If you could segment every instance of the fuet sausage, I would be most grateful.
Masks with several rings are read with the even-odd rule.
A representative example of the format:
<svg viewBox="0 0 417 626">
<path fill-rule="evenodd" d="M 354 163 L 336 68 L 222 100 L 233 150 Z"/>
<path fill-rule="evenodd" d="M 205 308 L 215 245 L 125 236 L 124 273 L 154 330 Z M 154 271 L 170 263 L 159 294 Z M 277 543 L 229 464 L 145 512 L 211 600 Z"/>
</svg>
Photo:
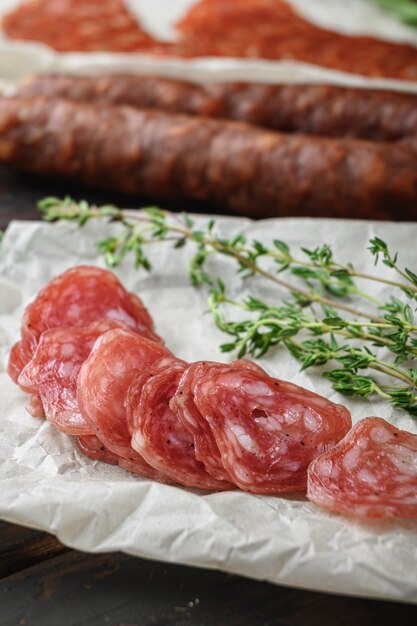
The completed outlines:
<svg viewBox="0 0 417 626">
<path fill-rule="evenodd" d="M 295 132 L 332 137 L 350 136 L 378 141 L 391 141 L 417 133 L 417 96 L 413 94 L 368 89 L 348 88 L 331 85 L 310 85 L 288 84 L 274 85 L 251 83 L 218 83 L 200 84 L 163 78 L 125 74 L 111 74 L 96 76 L 83 76 L 59 74 L 41 74 L 28 77 L 23 81 L 18 90 L 19 97 L 60 97 L 89 102 L 96 101 L 111 104 L 126 104 L 139 108 L 155 108 L 170 112 L 238 120 L 285 132 Z"/>
<path fill-rule="evenodd" d="M 141 196 L 174 199 L 204 200 L 242 214 L 253 216 L 306 215 L 310 216 L 389 217 L 400 212 L 402 217 L 414 219 L 417 196 L 417 155 L 407 142 L 391 144 L 352 139 L 337 139 L 280 134 L 241 123 L 134 109 L 130 107 L 73 102 L 68 100 L 4 98 L 0 100 L 0 163 L 48 176 L 57 176 Z"/>
</svg>

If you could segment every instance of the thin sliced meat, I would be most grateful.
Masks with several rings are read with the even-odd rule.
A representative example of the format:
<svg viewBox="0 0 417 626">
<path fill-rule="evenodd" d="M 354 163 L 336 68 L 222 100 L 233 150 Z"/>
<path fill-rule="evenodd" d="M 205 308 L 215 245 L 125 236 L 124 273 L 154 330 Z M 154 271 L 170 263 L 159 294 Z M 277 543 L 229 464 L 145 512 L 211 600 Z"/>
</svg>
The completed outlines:
<svg viewBox="0 0 417 626">
<path fill-rule="evenodd" d="M 156 363 L 149 376 L 141 375 L 132 383 L 129 389 L 127 401 L 127 407 L 132 433 L 132 445 L 143 457 L 152 466 L 184 486 L 210 490 L 212 491 L 232 489 L 235 487 L 230 482 L 218 481 L 208 474 L 203 464 L 196 459 L 194 448 L 194 440 L 192 436 L 169 407 L 169 403 L 176 390 L 180 379 L 186 367 L 184 362 L 176 360 L 169 365 Z"/>
<path fill-rule="evenodd" d="M 154 341 L 163 342 L 155 333 L 151 317 L 139 298 L 134 294 L 129 293 L 111 271 L 91 266 L 79 266 L 68 270 L 52 280 L 41 290 L 36 298 L 26 309 L 22 320 L 21 339 L 12 349 L 10 357 L 8 370 L 13 380 L 17 379 L 22 367 L 32 358 L 43 332 L 54 328 L 67 327 L 85 327 L 100 319 L 108 319 L 118 321 L 140 334 Z"/>
<path fill-rule="evenodd" d="M 135 474 L 148 477 L 164 483 L 171 484 L 169 479 L 156 472 L 147 469 L 143 467 L 143 462 L 139 459 L 124 459 L 116 455 L 106 448 L 102 442 L 94 435 L 73 438 L 77 447 L 84 455 L 95 461 L 98 461 L 113 465 L 117 465 L 123 469 Z"/>
<path fill-rule="evenodd" d="M 97 436 L 107 448 L 119 456 L 128 459 L 140 457 L 130 446 L 131 437 L 127 425 L 126 409 L 124 405 L 129 387 L 133 379 L 138 373 L 146 371 L 147 367 L 160 358 L 173 355 L 165 347 L 141 336 L 125 330 L 113 330 L 100 337 L 95 344 L 90 355 L 81 368 L 78 383 L 77 398 L 81 412 Z M 143 461 L 145 471 L 149 466 Z"/>
<path fill-rule="evenodd" d="M 417 518 L 417 435 L 398 429 L 383 419 L 375 417 L 369 417 L 358 422 L 337 446 L 314 460 L 308 470 L 307 497 L 318 506 L 350 516 L 361 518 L 393 518 L 398 517 Z"/>
<path fill-rule="evenodd" d="M 194 401 L 194 391 L 196 383 L 212 370 L 236 368 L 250 369 L 265 374 L 264 370 L 254 363 L 245 359 L 233 361 L 230 365 L 204 361 L 191 364 L 185 371 L 179 382 L 177 390 L 170 402 L 170 407 L 186 429 L 190 432 L 194 440 L 196 458 L 203 463 L 208 473 L 218 480 L 230 481 L 231 477 L 223 466 L 219 449 L 217 445 L 209 424 L 198 409 Z"/>
<path fill-rule="evenodd" d="M 107 331 L 125 326 L 116 321 L 110 320 L 102 320 L 92 324 L 86 328 L 56 328 L 42 334 L 34 356 L 24 368 L 19 376 L 18 383 L 20 387 L 34 398 L 38 395 L 46 417 L 58 430 L 71 435 L 88 435 L 94 433 L 91 426 L 85 419 L 79 409 L 76 397 L 78 375 L 82 365 L 89 355 L 96 340 Z"/>
<path fill-rule="evenodd" d="M 19 376 L 22 370 L 27 362 L 27 355 L 23 352 L 22 343 L 23 342 L 19 341 L 13 345 L 10 352 L 8 366 L 8 373 L 11 379 L 17 384 Z"/>
<path fill-rule="evenodd" d="M 83 454 L 93 460 L 103 462 L 114 465 L 118 465 L 118 457 L 108 450 L 96 436 L 92 435 L 87 436 L 78 436 L 73 438 L 77 447 Z"/>
<path fill-rule="evenodd" d="M 211 370 L 194 385 L 194 399 L 196 406 L 208 423 L 220 452 L 223 465 L 235 483 L 243 490 L 263 494 L 305 490 L 307 481 L 307 469 L 312 459 L 335 445 L 348 431 L 351 426 L 351 416 L 347 409 L 305 389 L 253 370 L 233 368 Z"/>
<path fill-rule="evenodd" d="M 26 405 L 26 409 L 31 416 L 37 418 L 45 418 L 45 414 L 44 409 L 41 398 L 36 395 L 30 395 Z"/>
</svg>

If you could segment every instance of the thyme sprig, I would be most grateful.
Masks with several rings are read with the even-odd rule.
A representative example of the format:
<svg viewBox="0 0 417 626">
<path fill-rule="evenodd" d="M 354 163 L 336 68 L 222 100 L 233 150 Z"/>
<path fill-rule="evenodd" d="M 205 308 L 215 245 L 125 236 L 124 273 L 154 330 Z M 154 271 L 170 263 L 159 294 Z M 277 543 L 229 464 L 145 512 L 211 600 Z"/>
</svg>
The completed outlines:
<svg viewBox="0 0 417 626">
<path fill-rule="evenodd" d="M 334 257 L 331 247 L 325 244 L 313 249 L 301 248 L 302 255 L 295 256 L 285 242 L 275 239 L 269 245 L 258 240 L 249 240 L 242 232 L 226 239 L 218 236 L 214 219 L 208 219 L 205 229 L 198 227 L 188 214 L 173 214 L 152 206 L 137 212 L 120 209 L 112 205 L 97 207 L 70 199 L 47 198 L 38 204 L 46 221 L 73 220 L 81 226 L 94 219 L 102 219 L 120 224 L 113 234 L 97 243 L 107 265 L 114 267 L 121 264 L 128 255 L 132 255 L 136 268 L 151 271 L 152 267 L 145 250 L 149 244 L 169 242 L 177 249 L 191 243 L 195 247 L 189 266 L 190 281 L 195 286 L 206 285 L 210 292 L 208 306 L 218 328 L 230 336 L 231 340 L 220 347 L 224 351 L 235 351 L 241 357 L 247 353 L 259 358 L 274 346 L 281 345 L 300 361 L 302 370 L 315 366 L 323 366 L 323 376 L 330 380 L 334 389 L 346 395 L 372 396 L 377 394 L 395 406 L 417 416 L 417 370 L 414 366 L 417 353 L 417 330 L 413 309 L 417 300 L 417 276 L 411 269 L 400 267 L 397 253 L 392 253 L 384 241 L 376 237 L 370 241 L 369 250 L 378 266 L 381 262 L 392 272 L 392 276 L 362 273 L 351 264 L 340 264 Z M 226 285 L 210 271 L 208 260 L 215 255 L 225 256 L 236 262 L 239 275 L 244 279 L 258 277 L 284 290 L 291 297 L 287 301 L 281 293 L 277 294 L 279 305 L 271 305 L 250 294 L 242 303 L 228 296 Z M 381 283 L 396 291 L 388 300 L 381 300 L 358 286 L 356 279 L 369 283 Z M 225 313 L 230 310 L 239 310 L 244 319 L 231 320 Z"/>
</svg>

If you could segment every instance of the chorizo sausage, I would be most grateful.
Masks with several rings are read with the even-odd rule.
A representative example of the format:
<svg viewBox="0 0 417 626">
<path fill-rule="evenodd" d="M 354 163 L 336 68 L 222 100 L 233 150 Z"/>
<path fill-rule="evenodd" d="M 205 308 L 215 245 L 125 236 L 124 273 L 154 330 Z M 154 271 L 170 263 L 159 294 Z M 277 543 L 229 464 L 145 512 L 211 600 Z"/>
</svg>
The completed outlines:
<svg viewBox="0 0 417 626">
<path fill-rule="evenodd" d="M 237 120 L 281 131 L 335 137 L 349 136 L 380 141 L 392 141 L 417 133 L 417 95 L 379 90 L 320 85 L 236 83 L 221 82 L 200 85 L 178 80 L 128 74 L 111 74 L 96 76 L 83 76 L 59 74 L 41 74 L 27 77 L 17 90 L 20 97 L 36 97 L 65 98 L 90 102 L 96 101 L 111 104 L 124 104 L 139 108 L 158 109 L 173 113 L 179 113 Z"/>
<path fill-rule="evenodd" d="M 144 111 L 124 106 L 116 107 L 63 100 L 5 98 L 0 101 L 0 162 L 28 171 L 51 176 L 57 176 L 136 195 L 170 199 L 203 200 L 241 214 L 258 217 L 290 215 L 348 217 L 352 218 L 389 217 L 400 214 L 404 218 L 414 219 L 417 197 L 417 156 L 410 147 L 400 142 L 396 144 L 376 143 L 349 138 L 339 139 L 280 134 L 236 122 L 169 114 L 158 111 Z"/>
</svg>

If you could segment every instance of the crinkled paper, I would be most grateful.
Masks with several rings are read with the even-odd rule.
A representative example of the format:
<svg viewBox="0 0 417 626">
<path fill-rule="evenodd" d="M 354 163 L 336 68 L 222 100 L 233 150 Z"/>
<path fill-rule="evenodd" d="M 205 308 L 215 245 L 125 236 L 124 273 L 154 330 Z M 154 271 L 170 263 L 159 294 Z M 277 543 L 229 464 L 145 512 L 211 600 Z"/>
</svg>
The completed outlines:
<svg viewBox="0 0 417 626">
<path fill-rule="evenodd" d="M 25 412 L 25 395 L 7 378 L 6 369 L 9 348 L 18 337 L 21 317 L 24 307 L 47 281 L 65 269 L 82 263 L 102 265 L 94 244 L 117 226 L 90 223 L 81 230 L 72 223 L 13 222 L 5 235 L 0 267 L 0 518 L 52 532 L 66 545 L 86 551 L 97 552 L 120 550 L 140 557 L 218 569 L 290 586 L 345 594 L 417 602 L 417 522 L 362 523 L 322 511 L 301 496 L 273 497 L 249 495 L 239 491 L 211 494 L 163 485 L 136 477 L 120 469 L 84 458 L 75 448 L 70 438 L 43 420 L 32 418 Z M 226 360 L 217 347 L 226 340 L 206 311 L 207 291 L 191 287 L 187 275 L 187 262 L 192 251 L 189 247 L 175 250 L 167 243 L 149 247 L 153 273 L 137 272 L 129 260 L 116 271 L 125 285 L 142 296 L 169 348 L 186 360 Z M 218 218 L 219 231 L 224 237 L 240 231 L 268 243 L 273 238 L 283 239 L 294 248 L 330 243 L 342 261 L 352 260 L 364 270 L 374 271 L 372 259 L 366 249 L 368 238 L 378 235 L 400 252 L 400 263 L 415 268 L 417 225 L 336 220 L 278 219 L 256 222 L 235 218 Z M 260 362 L 271 373 L 304 386 L 348 406 L 355 420 L 368 415 L 381 415 L 400 427 L 417 432 L 416 419 L 393 411 L 385 403 L 342 398 L 313 369 L 300 374 L 298 363 L 278 347 Z M 241 281 L 231 260 L 221 262 L 214 261 L 210 271 L 221 275 L 235 297 L 244 297 L 249 290 L 274 303 L 283 295 L 265 285 Z"/>
</svg>

